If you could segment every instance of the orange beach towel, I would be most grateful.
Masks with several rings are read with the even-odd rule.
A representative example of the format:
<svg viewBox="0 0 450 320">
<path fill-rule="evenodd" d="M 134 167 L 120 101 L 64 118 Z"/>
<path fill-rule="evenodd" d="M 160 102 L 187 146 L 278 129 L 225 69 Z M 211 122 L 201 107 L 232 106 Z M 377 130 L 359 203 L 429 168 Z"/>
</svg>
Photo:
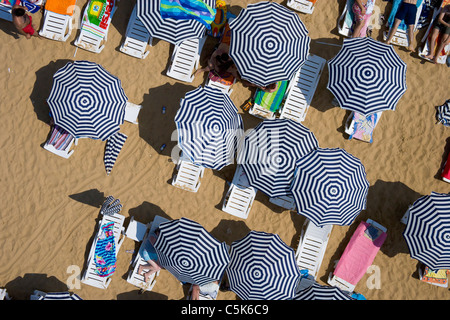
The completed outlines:
<svg viewBox="0 0 450 320">
<path fill-rule="evenodd" d="M 52 12 L 64 15 L 72 15 L 74 11 L 75 3 L 76 5 L 76 0 L 47 0 L 45 5 L 45 9 Z"/>
</svg>

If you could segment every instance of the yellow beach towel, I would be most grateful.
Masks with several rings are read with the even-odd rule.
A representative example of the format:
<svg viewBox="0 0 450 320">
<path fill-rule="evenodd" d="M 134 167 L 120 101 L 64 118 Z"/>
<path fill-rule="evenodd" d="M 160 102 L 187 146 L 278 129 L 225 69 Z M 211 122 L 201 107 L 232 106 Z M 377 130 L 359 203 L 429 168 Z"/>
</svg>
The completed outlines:
<svg viewBox="0 0 450 320">
<path fill-rule="evenodd" d="M 72 15 L 74 11 L 76 0 L 47 0 L 45 5 L 45 9 L 52 12 L 64 15 Z"/>
</svg>

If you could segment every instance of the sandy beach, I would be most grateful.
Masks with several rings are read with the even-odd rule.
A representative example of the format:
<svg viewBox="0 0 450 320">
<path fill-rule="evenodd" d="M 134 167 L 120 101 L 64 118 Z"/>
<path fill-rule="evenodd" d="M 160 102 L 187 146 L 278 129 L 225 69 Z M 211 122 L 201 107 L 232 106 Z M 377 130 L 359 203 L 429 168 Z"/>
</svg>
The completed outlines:
<svg viewBox="0 0 450 320">
<path fill-rule="evenodd" d="M 121 0 L 113 18 L 104 50 L 98 54 L 75 48 L 74 42 L 80 31 L 76 28 L 66 42 L 34 38 L 29 40 L 17 33 L 11 22 L 0 20 L 0 75 L 0 128 L 0 191 L 2 202 L 0 229 L 0 287 L 6 288 L 10 296 L 18 300 L 27 300 L 35 289 L 47 292 L 65 291 L 76 275 L 83 272 L 100 217 L 100 207 L 107 195 L 120 199 L 126 227 L 132 215 L 138 222 L 149 223 L 156 214 L 171 219 L 185 217 L 201 223 L 214 237 L 229 244 L 254 230 L 278 234 L 285 243 L 296 251 L 304 217 L 293 211 L 285 210 L 270 203 L 267 196 L 259 191 L 247 220 L 239 219 L 220 210 L 236 166 L 231 164 L 220 171 L 206 170 L 198 193 L 192 193 L 173 187 L 171 181 L 176 168 L 170 156 L 177 143 L 172 135 L 175 130 L 174 116 L 185 93 L 203 85 L 205 78 L 199 76 L 191 83 L 183 83 L 165 75 L 174 46 L 156 38 L 146 59 L 136 59 L 119 51 L 135 1 Z M 367 273 L 354 289 L 370 300 L 446 300 L 450 298 L 449 290 L 419 281 L 417 271 L 418 261 L 411 258 L 402 233 L 405 227 L 400 221 L 408 206 L 420 197 L 434 192 L 449 193 L 450 185 L 440 179 L 440 172 L 450 150 L 449 128 L 435 122 L 436 107 L 447 101 L 450 89 L 448 67 L 444 65 L 435 65 L 420 58 L 417 53 L 395 46 L 395 50 L 407 66 L 407 90 L 394 111 L 385 111 L 375 130 L 372 144 L 349 139 L 343 130 L 349 112 L 332 105 L 333 95 L 327 90 L 328 70 L 325 66 L 306 118 L 303 124 L 312 131 L 323 148 L 342 148 L 362 161 L 370 184 L 366 207 L 351 226 L 334 226 L 317 281 L 324 284 L 358 224 L 370 218 L 386 227 L 388 236 L 372 264 L 379 268 L 380 288 L 373 288 Z M 87 60 L 98 63 L 120 79 L 130 102 L 142 105 L 138 125 L 126 122 L 120 128 L 128 138 L 110 175 L 106 175 L 103 161 L 105 142 L 81 138 L 70 159 L 64 159 L 42 149 L 50 133 L 49 108 L 46 101 L 51 89 L 53 74 L 68 61 Z M 139 244 L 126 238 L 117 256 L 117 269 L 108 288 L 104 290 L 83 284 L 71 290 L 86 300 L 184 300 L 189 286 L 183 286 L 166 270 L 161 271 L 153 291 L 138 295 L 139 289 L 126 281 L 133 255 L 126 250 L 138 250 Z M 345 0 L 318 0 L 313 14 L 298 14 L 308 30 L 311 41 L 310 52 L 329 60 L 337 54 L 343 41 L 337 30 L 337 21 L 345 5 Z M 255 92 L 237 82 L 230 96 L 242 115 L 245 130 L 255 127 L 261 120 L 243 111 L 242 107 Z M 229 11 L 237 15 L 247 4 L 259 1 L 227 0 Z M 203 49 L 202 62 L 209 55 L 218 40 L 209 37 Z M 390 2 L 377 0 L 376 5 L 385 17 L 389 16 Z M 233 300 L 239 299 L 234 292 L 219 292 L 218 299 Z M 34 13 L 32 22 L 37 30 L 41 24 L 42 13 Z M 373 30 L 372 38 L 382 40 L 383 28 Z M 427 28 L 415 33 L 418 44 Z M 87 0 L 77 0 L 77 6 L 83 11 Z M 160 152 L 162 143 L 168 146 Z M 164 105 L 167 113 L 160 113 Z"/>
</svg>

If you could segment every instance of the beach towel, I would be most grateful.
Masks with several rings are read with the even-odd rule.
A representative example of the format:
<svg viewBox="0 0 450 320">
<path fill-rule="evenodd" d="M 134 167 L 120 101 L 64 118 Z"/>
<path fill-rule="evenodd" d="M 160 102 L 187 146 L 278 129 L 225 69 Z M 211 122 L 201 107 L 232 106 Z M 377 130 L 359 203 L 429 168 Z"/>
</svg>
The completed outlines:
<svg viewBox="0 0 450 320">
<path fill-rule="evenodd" d="M 82 22 L 82 29 L 89 32 L 93 35 L 102 38 L 106 36 L 111 20 L 115 10 L 115 0 L 91 0 L 88 5 L 83 15 Z"/>
<path fill-rule="evenodd" d="M 67 15 L 72 15 L 74 11 L 76 0 L 47 0 L 45 4 L 45 10 L 47 10 L 58 14 Z"/>
<path fill-rule="evenodd" d="M 280 107 L 286 92 L 289 81 L 279 81 L 277 83 L 278 87 L 276 91 L 270 93 L 262 90 L 258 88 L 255 97 L 254 103 L 272 112 L 276 112 Z"/>
<path fill-rule="evenodd" d="M 344 252 L 339 261 L 333 274 L 355 286 L 366 272 L 368 268 L 372 263 L 381 246 L 385 241 L 387 234 L 381 230 L 377 231 L 372 230 L 368 231 L 371 225 L 363 221 L 362 221 L 357 228 L 344 251 Z"/>
<path fill-rule="evenodd" d="M 229 86 L 233 84 L 235 79 L 233 75 L 232 74 L 228 72 L 218 73 L 214 70 L 211 70 L 208 74 L 208 78 L 212 80 L 213 81 L 221 83 L 225 85 Z"/>
<path fill-rule="evenodd" d="M 62 128 L 56 125 L 53 125 L 51 136 L 48 142 L 49 145 L 53 145 L 57 150 L 65 150 L 73 140 L 74 138 L 71 134 Z"/>
<path fill-rule="evenodd" d="M 353 112 L 353 133 L 350 133 L 349 139 L 355 138 L 367 142 L 372 143 L 373 141 L 372 135 L 377 123 L 379 119 L 380 114 L 376 113 L 368 116 L 355 112 Z"/>
<path fill-rule="evenodd" d="M 395 19 L 395 16 L 399 7 L 400 3 L 401 5 L 402 0 L 393 0 L 392 3 L 392 7 L 388 20 L 388 26 L 391 27 L 392 27 Z M 402 20 L 399 26 L 398 27 L 399 30 L 405 30 L 408 28 L 407 27 L 403 20 Z M 423 1 L 424 0 L 417 0 L 416 7 L 419 8 Z"/>
<path fill-rule="evenodd" d="M 428 283 L 446 287 L 448 286 L 448 275 L 450 271 L 446 269 L 437 270 L 433 270 L 426 266 L 425 266 L 420 280 Z"/>
<path fill-rule="evenodd" d="M 211 24 L 214 20 L 216 12 L 216 9 L 211 7 L 201 0 L 160 0 L 160 14 L 163 19 L 170 18 L 181 20 L 191 20 L 191 19 L 199 21 L 201 23 L 209 30 L 211 29 Z"/>
<path fill-rule="evenodd" d="M 95 272 L 101 277 L 106 277 L 111 276 L 115 272 L 116 266 L 116 253 L 115 240 L 113 232 L 114 225 L 113 221 L 101 227 L 101 231 L 96 243 L 95 252 Z"/>
<path fill-rule="evenodd" d="M 20 0 L 0 0 L 0 4 L 7 6 L 10 6 L 11 7 L 16 4 L 20 5 Z"/>
</svg>

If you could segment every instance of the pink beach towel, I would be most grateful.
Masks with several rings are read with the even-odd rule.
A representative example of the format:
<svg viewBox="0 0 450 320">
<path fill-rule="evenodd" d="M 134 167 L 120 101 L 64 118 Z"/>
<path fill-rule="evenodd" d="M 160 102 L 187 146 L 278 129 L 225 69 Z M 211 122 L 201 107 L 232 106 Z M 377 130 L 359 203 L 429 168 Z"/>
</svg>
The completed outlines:
<svg viewBox="0 0 450 320">
<path fill-rule="evenodd" d="M 357 228 L 344 251 L 343 255 L 339 261 L 335 270 L 334 275 L 354 285 L 356 285 L 366 272 L 368 268 L 372 263 L 381 246 L 385 241 L 387 234 L 377 229 L 378 233 L 374 236 L 368 235 L 369 231 L 373 231 L 374 227 L 367 223 L 362 221 Z"/>
</svg>

